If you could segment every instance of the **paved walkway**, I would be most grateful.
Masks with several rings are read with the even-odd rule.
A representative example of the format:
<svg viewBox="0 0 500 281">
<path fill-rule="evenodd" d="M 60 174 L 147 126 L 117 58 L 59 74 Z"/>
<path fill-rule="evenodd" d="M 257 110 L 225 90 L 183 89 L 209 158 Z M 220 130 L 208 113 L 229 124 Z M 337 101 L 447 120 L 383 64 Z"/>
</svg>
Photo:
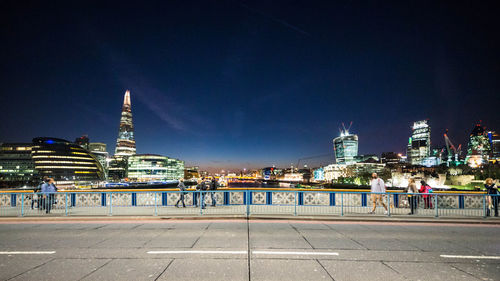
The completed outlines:
<svg viewBox="0 0 500 281">
<path fill-rule="evenodd" d="M 462 224 L 458 225 L 421 223 L 343 222 L 271 220 L 163 220 L 159 219 L 137 220 L 127 218 L 107 220 L 89 220 L 81 220 L 39 223 L 16 219 L 7 224 L 5 218 L 0 225 L 0 280 L 337 280 L 500 280 L 500 225 Z"/>
<path fill-rule="evenodd" d="M 52 210 L 50 216 L 105 216 L 109 215 L 116 216 L 194 216 L 206 215 L 235 216 L 246 217 L 248 213 L 252 216 L 343 216 L 359 216 L 374 217 L 367 214 L 371 209 L 371 207 L 347 206 L 342 207 L 338 206 L 316 206 L 312 205 L 302 206 L 276 205 L 251 205 L 247 207 L 246 205 L 222 205 L 224 206 L 210 207 L 203 209 L 190 206 L 183 208 L 176 208 L 172 206 L 104 206 L 57 208 Z M 437 217 L 448 218 L 463 218 L 482 219 L 484 215 L 484 210 L 480 209 L 438 209 Z M 43 210 L 15 207 L 4 207 L 0 209 L 0 217 L 14 217 L 21 216 L 21 212 L 25 216 L 47 216 Z M 432 218 L 436 217 L 436 211 L 433 209 L 418 209 L 417 214 L 410 216 L 408 208 L 391 208 L 391 216 L 408 217 L 421 217 Z M 386 216 L 382 207 L 378 207 L 375 216 Z"/>
</svg>

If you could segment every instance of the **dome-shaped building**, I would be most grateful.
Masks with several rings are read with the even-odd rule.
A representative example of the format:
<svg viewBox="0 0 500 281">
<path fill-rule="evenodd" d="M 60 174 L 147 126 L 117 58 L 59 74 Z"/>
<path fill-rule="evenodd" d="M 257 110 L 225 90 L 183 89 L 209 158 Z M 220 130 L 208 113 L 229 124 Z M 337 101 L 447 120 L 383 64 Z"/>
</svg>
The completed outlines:
<svg viewBox="0 0 500 281">
<path fill-rule="evenodd" d="M 43 137 L 33 138 L 32 157 L 34 163 L 34 167 L 40 177 L 49 176 L 59 183 L 81 181 L 85 182 L 100 181 L 105 179 L 105 172 L 101 164 L 94 155 L 80 146 L 67 140 L 55 138 Z"/>
</svg>

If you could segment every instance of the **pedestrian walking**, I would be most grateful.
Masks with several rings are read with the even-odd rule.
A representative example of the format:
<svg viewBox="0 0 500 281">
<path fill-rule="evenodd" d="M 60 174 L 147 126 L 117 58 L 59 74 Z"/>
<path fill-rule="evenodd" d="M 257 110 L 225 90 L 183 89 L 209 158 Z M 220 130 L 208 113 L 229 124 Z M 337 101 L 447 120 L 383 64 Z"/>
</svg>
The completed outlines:
<svg viewBox="0 0 500 281">
<path fill-rule="evenodd" d="M 376 209 L 377 203 L 377 201 L 381 203 L 385 210 L 384 214 L 388 214 L 388 209 L 386 205 L 383 200 L 383 196 L 386 192 L 386 189 L 384 181 L 380 178 L 378 177 L 377 173 L 373 173 L 372 175 L 371 186 L 371 198 L 373 206 L 372 210 L 368 213 L 370 214 L 374 214 Z"/>
<path fill-rule="evenodd" d="M 416 186 L 415 180 L 412 178 L 410 178 L 406 192 L 408 195 L 408 200 L 410 207 L 411 212 L 407 215 L 414 215 L 417 208 L 417 196 L 418 190 Z"/>
<path fill-rule="evenodd" d="M 211 196 L 212 205 L 211 206 L 215 207 L 216 205 L 216 194 L 215 190 L 217 190 L 218 185 L 217 181 L 214 176 L 210 184 Z"/>
<path fill-rule="evenodd" d="M 499 195 L 498 188 L 495 184 L 492 178 L 487 178 L 484 185 L 487 191 L 488 197 L 488 201 L 487 216 L 490 216 L 491 212 L 491 209 L 494 209 L 495 217 L 498 217 L 498 207 Z"/>
<path fill-rule="evenodd" d="M 41 192 L 43 197 L 43 203 L 45 210 L 47 214 L 50 213 L 53 203 L 54 205 L 55 193 L 57 192 L 57 188 L 55 185 L 54 179 L 49 177 L 48 182 L 47 182 L 43 184 L 41 188 Z"/>
<path fill-rule="evenodd" d="M 181 201 L 184 209 L 186 207 L 185 205 L 184 198 L 185 200 L 186 188 L 184 182 L 185 181 L 181 178 L 179 181 L 178 185 L 180 196 L 175 205 L 175 207 L 179 207 L 178 205 Z"/>
<path fill-rule="evenodd" d="M 433 206 L 430 194 L 429 196 L 428 194 L 433 192 L 431 187 L 423 180 L 419 183 L 421 183 L 421 187 L 419 190 L 419 192 L 425 194 L 422 196 L 424 200 L 424 208 L 427 209 L 432 209 L 433 207 Z"/>
</svg>

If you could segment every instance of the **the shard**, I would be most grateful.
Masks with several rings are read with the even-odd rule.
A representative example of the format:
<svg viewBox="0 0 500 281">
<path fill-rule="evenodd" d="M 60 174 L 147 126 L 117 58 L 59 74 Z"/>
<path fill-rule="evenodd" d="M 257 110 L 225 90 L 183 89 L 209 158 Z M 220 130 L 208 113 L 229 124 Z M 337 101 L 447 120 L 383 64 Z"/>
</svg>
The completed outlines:
<svg viewBox="0 0 500 281">
<path fill-rule="evenodd" d="M 125 157 L 136 154 L 136 145 L 134 135 L 134 131 L 132 119 L 131 105 L 130 96 L 130 92 L 128 89 L 125 93 L 121 116 L 118 136 L 116 146 L 115 153 L 115 157 Z"/>
</svg>

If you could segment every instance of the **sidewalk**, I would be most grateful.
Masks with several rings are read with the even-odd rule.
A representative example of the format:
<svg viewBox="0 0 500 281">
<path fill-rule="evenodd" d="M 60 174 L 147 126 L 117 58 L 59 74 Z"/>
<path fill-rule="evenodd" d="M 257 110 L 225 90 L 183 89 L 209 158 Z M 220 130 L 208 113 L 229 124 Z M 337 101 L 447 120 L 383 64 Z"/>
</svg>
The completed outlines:
<svg viewBox="0 0 500 281">
<path fill-rule="evenodd" d="M 448 224 L 473 224 L 500 225 L 500 217 L 479 218 L 441 217 L 436 218 L 432 217 L 416 217 L 397 215 L 388 217 L 383 215 L 366 215 L 327 216 L 326 215 L 304 216 L 282 215 L 250 215 L 249 217 L 242 215 L 188 215 L 166 216 L 70 216 L 59 216 L 51 215 L 35 217 L 0 217 L 0 224 L 17 223 L 48 223 L 52 222 L 57 223 L 86 222 L 113 222 L 117 223 L 144 222 L 144 223 L 151 222 L 184 221 L 208 221 L 225 220 L 244 221 L 248 220 L 253 221 L 275 220 L 292 221 L 306 221 L 310 222 L 314 221 L 335 222 L 375 222 L 398 223 L 425 223 Z"/>
</svg>

